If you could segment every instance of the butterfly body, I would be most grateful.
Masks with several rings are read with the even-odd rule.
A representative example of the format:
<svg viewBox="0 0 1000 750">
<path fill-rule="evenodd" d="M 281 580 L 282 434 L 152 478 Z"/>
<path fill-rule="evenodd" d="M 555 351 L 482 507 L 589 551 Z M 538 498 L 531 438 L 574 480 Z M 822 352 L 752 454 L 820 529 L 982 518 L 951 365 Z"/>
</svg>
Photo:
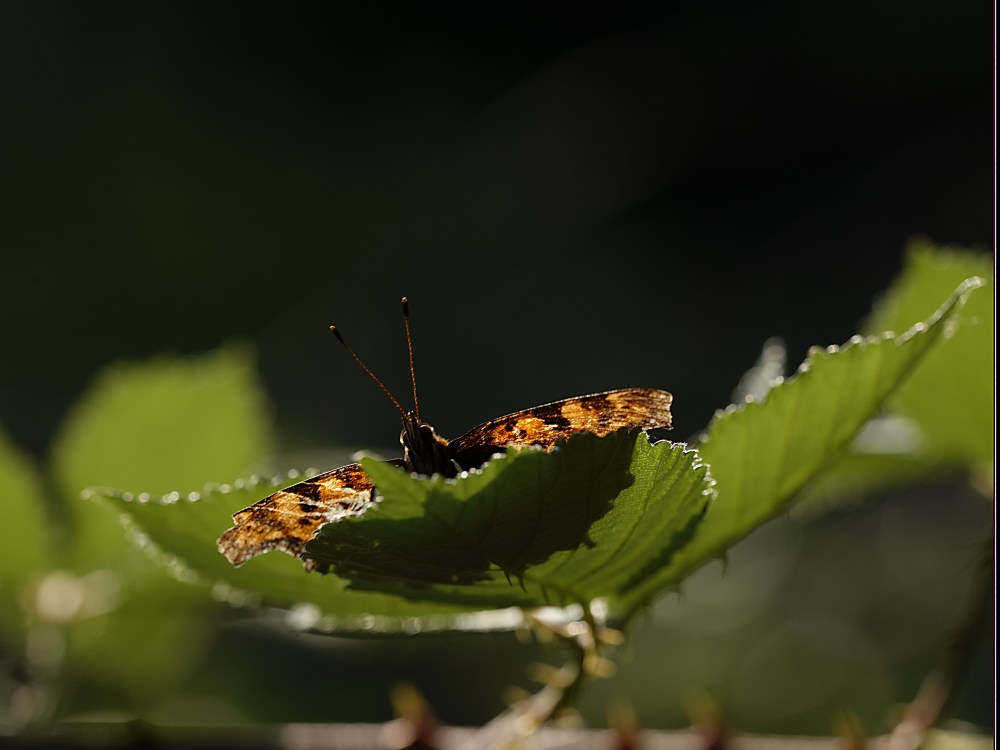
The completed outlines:
<svg viewBox="0 0 1000 750">
<path fill-rule="evenodd" d="M 432 426 L 420 420 L 415 412 L 403 412 L 403 428 L 400 439 L 404 456 L 389 462 L 412 473 L 456 477 L 460 472 L 476 469 L 496 454 L 512 447 L 537 446 L 550 451 L 561 440 L 579 432 L 590 432 L 600 437 L 622 429 L 670 428 L 672 395 L 664 390 L 633 388 L 581 396 L 538 406 L 491 420 L 450 441 L 438 435 Z M 302 559 L 307 569 L 317 569 L 317 563 L 306 556 L 306 545 L 323 525 L 364 511 L 376 498 L 375 488 L 359 464 L 351 464 L 304 481 L 282 490 L 235 514 L 234 525 L 218 539 L 219 550 L 236 566 L 268 550 L 280 549 Z"/>
<path fill-rule="evenodd" d="M 403 465 L 409 472 L 425 475 L 441 474 L 447 477 L 455 477 L 462 469 L 449 455 L 449 442 L 437 434 L 433 427 L 421 421 L 414 411 L 404 412 L 402 417 L 403 427 L 400 437 L 400 442 L 404 450 Z"/>
</svg>

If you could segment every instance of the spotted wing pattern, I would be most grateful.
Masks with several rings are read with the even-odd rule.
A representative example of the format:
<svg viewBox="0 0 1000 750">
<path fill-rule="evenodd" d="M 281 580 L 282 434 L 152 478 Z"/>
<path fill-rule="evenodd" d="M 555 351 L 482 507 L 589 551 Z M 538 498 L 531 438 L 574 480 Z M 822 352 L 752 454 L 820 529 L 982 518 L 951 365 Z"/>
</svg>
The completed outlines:
<svg viewBox="0 0 1000 750">
<path fill-rule="evenodd" d="M 448 450 L 456 462 L 465 469 L 474 468 L 482 464 L 494 454 L 502 452 L 509 446 L 525 446 L 534 445 L 550 448 L 559 440 L 584 430 L 601 437 L 620 429 L 647 429 L 671 427 L 671 414 L 672 394 L 656 389 L 622 389 L 567 399 L 535 407 L 498 418 L 477 427 L 449 443 Z"/>
<path fill-rule="evenodd" d="M 351 464 L 322 474 L 282 490 L 233 515 L 235 525 L 222 534 L 218 541 L 219 550 L 237 567 L 257 555 L 273 549 L 280 549 L 304 560 L 307 569 L 316 569 L 316 563 L 303 556 L 305 545 L 322 525 L 362 511 L 372 499 L 372 483 L 359 464 Z M 393 460 L 393 464 L 401 466 L 402 460 Z"/>
<path fill-rule="evenodd" d="M 464 469 L 476 468 L 508 447 L 536 445 L 551 448 L 560 440 L 583 430 L 601 437 L 619 429 L 670 428 L 672 394 L 658 389 L 623 389 L 568 399 L 538 406 L 493 420 L 477 427 L 446 445 L 447 454 Z M 235 514 L 235 525 L 222 534 L 218 541 L 219 550 L 236 566 L 268 550 L 279 549 L 303 560 L 306 569 L 315 570 L 320 566 L 305 555 L 305 547 L 322 525 L 363 511 L 373 499 L 374 487 L 359 464 L 351 464 L 288 487 Z M 405 466 L 402 458 L 389 462 L 397 466 Z"/>
</svg>

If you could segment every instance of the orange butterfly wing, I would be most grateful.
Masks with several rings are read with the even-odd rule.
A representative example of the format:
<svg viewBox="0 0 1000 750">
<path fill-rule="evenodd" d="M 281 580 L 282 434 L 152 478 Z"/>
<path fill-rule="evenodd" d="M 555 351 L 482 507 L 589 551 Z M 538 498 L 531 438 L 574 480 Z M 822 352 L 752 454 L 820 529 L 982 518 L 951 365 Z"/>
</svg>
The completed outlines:
<svg viewBox="0 0 1000 750">
<path fill-rule="evenodd" d="M 550 448 L 559 440 L 578 432 L 587 431 L 601 437 L 620 429 L 641 429 L 670 428 L 672 424 L 671 407 L 673 395 L 663 390 L 634 388 L 617 390 L 571 398 L 538 406 L 495 419 L 477 427 L 449 443 L 448 450 L 457 463 L 465 469 L 477 468 L 494 454 L 503 452 L 508 446 L 525 446 L 534 445 Z"/>
<path fill-rule="evenodd" d="M 447 453 L 464 469 L 478 468 L 494 454 L 503 452 L 509 446 L 536 445 L 551 449 L 559 440 L 581 431 L 603 436 L 620 429 L 671 428 L 671 393 L 655 389 L 622 389 L 549 403 L 492 420 L 447 443 Z M 307 569 L 317 569 L 320 565 L 304 556 L 305 547 L 321 526 L 347 516 L 361 513 L 373 499 L 373 484 L 358 464 L 351 464 L 301 482 L 278 492 L 233 515 L 235 525 L 222 534 L 218 541 L 219 550 L 236 566 L 271 549 L 279 549 L 302 559 Z M 403 459 L 395 459 L 389 463 L 403 467 Z"/>
<path fill-rule="evenodd" d="M 325 473 L 291 486 L 272 495 L 233 515 L 235 525 L 222 534 L 218 541 L 219 550 L 237 567 L 257 555 L 273 549 L 279 549 L 302 559 L 306 544 L 321 526 L 346 516 L 360 513 L 372 500 L 373 485 L 359 464 L 351 464 Z M 316 564 L 307 558 L 303 558 L 307 569 L 316 569 Z M 389 462 L 402 467 L 402 461 L 398 459 Z"/>
</svg>

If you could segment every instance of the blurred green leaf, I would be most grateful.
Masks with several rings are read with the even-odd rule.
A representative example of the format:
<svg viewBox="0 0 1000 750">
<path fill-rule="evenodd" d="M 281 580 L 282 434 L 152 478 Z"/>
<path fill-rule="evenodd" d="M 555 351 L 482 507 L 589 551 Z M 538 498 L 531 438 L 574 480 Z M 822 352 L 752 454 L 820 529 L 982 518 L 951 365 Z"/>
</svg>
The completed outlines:
<svg viewBox="0 0 1000 750">
<path fill-rule="evenodd" d="M 84 568 L 103 564 L 123 548 L 121 529 L 104 514 L 95 513 L 78 499 L 82 488 L 99 484 L 161 493 L 177 487 L 199 487 L 220 477 L 241 476 L 270 452 L 270 428 L 262 392 L 253 370 L 252 359 L 245 351 L 225 349 L 204 356 L 178 359 L 159 358 L 147 362 L 112 365 L 104 371 L 68 417 L 55 443 L 52 462 L 57 486 L 76 523 L 77 564 Z"/>
<path fill-rule="evenodd" d="M 646 435 L 621 432 L 602 438 L 585 433 L 573 436 L 552 453 L 530 449 L 510 451 L 490 461 L 481 470 L 453 480 L 412 475 L 382 462 L 366 459 L 362 463 L 383 497 L 377 506 L 364 514 L 322 527 L 307 549 L 309 556 L 354 579 L 353 587 L 394 592 L 416 601 L 458 601 L 488 607 L 562 605 L 607 598 L 614 614 L 625 615 L 661 585 L 660 574 L 671 555 L 691 537 L 712 495 L 712 481 L 697 454 L 682 444 L 650 443 Z"/>
<path fill-rule="evenodd" d="M 833 508 L 861 502 L 873 493 L 882 492 L 926 478 L 940 471 L 942 467 L 941 463 L 911 453 L 869 453 L 852 450 L 834 461 L 832 465 L 820 472 L 795 498 L 794 514 L 801 516 L 821 513 Z"/>
<path fill-rule="evenodd" d="M 867 331 L 901 330 L 913 321 L 923 319 L 932 311 L 934 300 L 940 299 L 964 279 L 977 275 L 987 283 L 988 289 L 971 297 L 962 312 L 949 323 L 951 329 L 889 402 L 895 411 L 913 420 L 922 428 L 924 440 L 921 453 L 937 460 L 976 470 L 984 477 L 992 477 L 994 420 L 994 380 L 995 324 L 993 259 L 986 255 L 958 249 L 936 247 L 925 241 L 917 241 L 910 246 L 904 271 L 875 309 L 867 325 Z"/>
<path fill-rule="evenodd" d="M 67 684 L 64 688 L 73 700 L 62 708 L 64 712 L 88 707 L 94 700 L 87 694 L 96 690 L 106 693 L 103 701 L 137 713 L 145 712 L 160 698 L 171 693 L 196 666 L 208 645 L 212 620 L 206 616 L 208 600 L 193 588 L 163 576 L 152 585 L 137 587 L 127 592 L 118 592 L 123 598 L 105 611 L 76 618 L 65 631 L 66 643 L 65 671 Z M 115 596 L 115 579 L 106 572 L 100 578 L 106 585 L 105 596 Z M 90 574 L 82 580 L 98 578 L 98 574 Z"/>
<path fill-rule="evenodd" d="M 165 492 L 178 487 L 196 487 L 225 476 L 239 476 L 271 450 L 271 430 L 261 388 L 254 373 L 252 358 L 243 350 L 223 349 L 200 357 L 171 359 L 163 357 L 144 362 L 112 365 L 103 372 L 66 421 L 56 442 L 53 461 L 60 488 L 67 497 L 76 497 L 85 486 L 112 485 L 125 489 Z"/>
<path fill-rule="evenodd" d="M 671 575 L 677 580 L 725 550 L 761 524 L 783 511 L 798 491 L 845 450 L 852 439 L 921 360 L 937 346 L 978 283 L 970 279 L 959 286 L 941 308 L 903 334 L 864 338 L 856 336 L 844 346 L 812 351 L 795 376 L 770 390 L 765 401 L 754 401 L 719 412 L 710 425 L 700 449 L 717 482 L 718 498 L 709 510 L 694 540 L 671 561 Z"/>
<path fill-rule="evenodd" d="M 4 432 L 0 429 L 0 507 L 3 511 L 3 542 L 0 546 L 0 628 L 12 638 L 21 638 L 25 624 L 21 598 L 26 595 L 26 588 L 40 577 L 41 573 L 51 565 L 52 535 L 41 480 L 31 460 L 11 443 Z"/>
<path fill-rule="evenodd" d="M 112 365 L 103 372 L 67 418 L 53 446 L 52 467 L 58 498 L 72 522 L 73 544 L 62 564 L 74 571 L 55 573 L 47 579 L 53 591 L 79 591 L 80 612 L 51 611 L 65 634 L 65 668 L 80 691 L 60 710 L 71 711 L 87 705 L 89 686 L 106 688 L 110 702 L 129 709 L 144 708 L 194 668 L 206 638 L 206 607 L 212 603 L 200 591 L 179 585 L 127 541 L 119 522 L 80 499 L 81 489 L 94 483 L 114 483 L 126 488 L 168 488 L 176 486 L 199 486 L 218 477 L 242 474 L 270 451 L 270 431 L 262 392 L 254 374 L 251 357 L 245 351 L 226 349 L 200 357 L 155 359 L 145 362 Z"/>
</svg>

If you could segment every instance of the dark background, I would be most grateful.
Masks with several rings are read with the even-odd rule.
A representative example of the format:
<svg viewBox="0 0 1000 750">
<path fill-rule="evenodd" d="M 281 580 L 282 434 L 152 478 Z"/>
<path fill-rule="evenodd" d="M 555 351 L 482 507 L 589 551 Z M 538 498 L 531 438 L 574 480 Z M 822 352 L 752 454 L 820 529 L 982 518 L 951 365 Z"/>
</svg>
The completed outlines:
<svg viewBox="0 0 1000 750">
<path fill-rule="evenodd" d="M 392 409 L 325 330 L 334 322 L 405 403 L 409 396 L 398 297 L 411 299 L 424 416 L 447 437 L 507 411 L 580 393 L 636 385 L 667 388 L 675 394 L 677 440 L 703 428 L 771 335 L 784 336 L 794 366 L 811 344 L 841 343 L 857 331 L 876 294 L 891 282 L 910 238 L 993 247 L 993 7 L 985 1 L 868 3 L 634 4 L 552 7 L 436 5 L 413 9 L 284 3 L 5 3 L 0 10 L 0 246 L 3 256 L 0 422 L 18 443 L 42 457 L 64 413 L 105 363 L 163 352 L 198 353 L 235 339 L 255 347 L 284 450 L 332 446 L 393 448 L 400 424 Z M 847 617 L 880 601 L 879 589 L 858 593 L 879 539 L 909 517 L 905 559 L 926 561 L 914 582 L 909 562 L 899 568 L 915 610 L 890 603 L 904 628 L 918 609 L 933 620 L 936 645 L 958 603 L 947 598 L 964 564 L 947 553 L 931 493 L 922 500 L 837 516 L 816 528 L 785 527 L 762 554 L 785 562 L 748 583 L 729 573 L 723 593 L 695 585 L 680 616 L 668 600 L 636 635 L 636 655 L 666 647 L 656 659 L 637 658 L 622 677 L 650 716 L 671 705 L 662 726 L 684 723 L 679 697 L 660 691 L 669 674 L 685 690 L 706 672 L 691 639 L 736 659 L 772 637 L 858 649 L 821 628 L 782 631 L 783 609 L 766 596 L 780 580 Z M 496 712 L 500 688 L 524 675 L 517 644 L 470 638 L 323 647 L 277 628 L 264 634 L 243 622 L 226 631 L 198 679 L 202 690 L 241 698 L 244 714 L 263 721 L 388 718 L 385 686 L 408 671 L 451 722 L 480 723 Z M 911 696 L 931 663 L 930 647 L 913 647 L 903 675 L 880 666 L 871 711 Z M 842 567 L 845 539 L 858 550 L 854 582 L 817 589 L 791 550 L 809 549 L 823 571 Z M 303 678 L 299 663 L 320 664 L 353 699 L 332 715 L 326 692 L 284 690 Z M 738 721 L 757 730 L 829 732 L 826 703 L 814 723 L 780 724 L 751 707 Z M 948 539 L 959 548 L 983 526 L 981 500 L 965 498 Z M 764 606 L 770 617 L 752 637 L 707 632 Z M 261 654 L 256 677 L 237 670 L 246 652 Z M 600 724 L 605 697 L 598 687 L 589 719 Z M 890 652 L 897 637 L 888 632 L 872 649 Z M 980 700 L 970 719 L 989 715 Z"/>
<path fill-rule="evenodd" d="M 425 417 L 450 437 L 500 413 L 579 393 L 638 384 L 673 390 L 680 437 L 702 427 L 771 334 L 787 338 L 793 365 L 810 345 L 847 339 L 898 267 L 907 238 L 921 232 L 940 242 L 992 245 L 992 10 L 989 2 L 906 3 L 614 4 L 560 8 L 433 6 L 402 11 L 374 3 L 367 11 L 289 3 L 6 3 L 0 24 L 0 160 L 4 166 L 1 420 L 19 443 L 43 453 L 57 421 L 99 367 L 116 358 L 203 351 L 233 338 L 254 344 L 285 442 L 393 446 L 398 425 L 392 410 L 338 347 L 325 327 L 335 321 L 402 400 L 408 387 L 397 298 L 411 297 Z"/>
</svg>

